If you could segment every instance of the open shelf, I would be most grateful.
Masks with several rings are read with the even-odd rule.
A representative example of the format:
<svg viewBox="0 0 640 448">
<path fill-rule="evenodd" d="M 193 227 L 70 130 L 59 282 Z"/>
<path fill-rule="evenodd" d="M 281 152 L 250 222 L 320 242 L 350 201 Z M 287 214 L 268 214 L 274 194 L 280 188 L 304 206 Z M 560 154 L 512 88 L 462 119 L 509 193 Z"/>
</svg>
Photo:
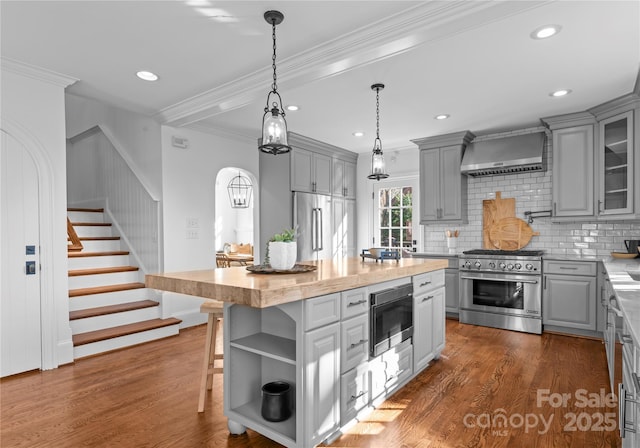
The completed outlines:
<svg viewBox="0 0 640 448">
<path fill-rule="evenodd" d="M 263 356 L 292 365 L 296 365 L 296 345 L 295 340 L 285 338 L 267 333 L 256 333 L 251 335 L 230 341 L 230 346 L 240 349 Z"/>
<path fill-rule="evenodd" d="M 261 400 L 257 400 L 247 403 L 235 408 L 231 409 L 232 412 L 244 417 L 245 421 L 238 419 L 241 423 L 281 444 L 289 446 L 296 445 L 296 413 L 294 412 L 291 417 L 284 421 L 280 422 L 271 422 L 264 419 L 261 414 Z"/>
</svg>

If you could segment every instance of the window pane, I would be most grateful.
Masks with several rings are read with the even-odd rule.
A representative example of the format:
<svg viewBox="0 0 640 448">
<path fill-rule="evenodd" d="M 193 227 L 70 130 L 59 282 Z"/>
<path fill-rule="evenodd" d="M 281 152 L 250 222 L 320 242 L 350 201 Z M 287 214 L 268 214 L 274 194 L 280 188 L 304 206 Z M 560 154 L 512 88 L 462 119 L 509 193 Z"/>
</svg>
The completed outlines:
<svg viewBox="0 0 640 448">
<path fill-rule="evenodd" d="M 390 188 L 391 205 L 396 207 L 401 205 L 401 192 L 399 188 L 392 188 L 391 190 Z"/>
<path fill-rule="evenodd" d="M 412 222 L 411 209 L 409 208 L 404 208 L 403 211 L 402 222 L 402 226 L 405 227 L 410 227 L 412 226 Z"/>
<path fill-rule="evenodd" d="M 411 207 L 412 203 L 412 188 L 410 187 L 404 187 L 403 190 L 402 205 L 406 207 Z"/>
<path fill-rule="evenodd" d="M 380 245 L 383 247 L 388 247 L 389 245 L 389 231 L 387 230 L 381 230 L 380 233 Z"/>
<path fill-rule="evenodd" d="M 410 228 L 406 228 L 402 230 L 403 238 L 403 246 L 405 246 L 406 248 L 407 242 L 410 247 L 413 239 L 412 234 L 412 229 Z"/>
<path fill-rule="evenodd" d="M 401 240 L 400 235 L 401 237 L 401 233 L 400 229 L 392 229 L 391 232 L 392 243 L 389 247 L 399 247 Z"/>
<path fill-rule="evenodd" d="M 391 226 L 395 227 L 399 227 L 401 225 L 400 216 L 400 209 L 391 209 Z"/>
<path fill-rule="evenodd" d="M 389 227 L 389 213 L 388 209 L 381 209 L 380 212 L 380 226 L 381 228 L 385 227 Z"/>
<path fill-rule="evenodd" d="M 379 207 L 380 209 L 385 208 L 389 206 L 388 193 L 389 193 L 387 189 L 380 189 L 379 192 Z"/>
</svg>

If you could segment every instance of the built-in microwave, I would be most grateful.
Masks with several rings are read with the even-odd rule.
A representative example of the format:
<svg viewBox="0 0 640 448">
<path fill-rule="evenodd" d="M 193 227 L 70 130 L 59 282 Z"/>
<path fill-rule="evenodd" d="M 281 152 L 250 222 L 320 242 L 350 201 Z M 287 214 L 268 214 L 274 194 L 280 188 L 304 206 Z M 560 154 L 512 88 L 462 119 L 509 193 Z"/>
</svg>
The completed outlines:
<svg viewBox="0 0 640 448">
<path fill-rule="evenodd" d="M 370 354 L 375 357 L 413 336 L 413 285 L 410 283 L 370 294 Z"/>
</svg>

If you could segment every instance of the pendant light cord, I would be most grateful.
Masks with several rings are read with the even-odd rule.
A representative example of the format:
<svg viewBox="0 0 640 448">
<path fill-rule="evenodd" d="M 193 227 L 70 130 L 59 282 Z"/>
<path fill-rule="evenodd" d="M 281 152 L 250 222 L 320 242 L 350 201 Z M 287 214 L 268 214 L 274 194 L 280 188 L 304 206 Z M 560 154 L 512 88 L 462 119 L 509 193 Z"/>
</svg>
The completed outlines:
<svg viewBox="0 0 640 448">
<path fill-rule="evenodd" d="M 276 24 L 274 19 L 272 22 L 272 28 L 273 50 L 272 62 L 273 74 L 273 81 L 272 88 L 273 92 L 277 92 L 277 88 L 276 65 Z"/>
<path fill-rule="evenodd" d="M 379 90 L 381 89 L 377 88 L 376 89 L 376 136 L 379 141 Z"/>
</svg>

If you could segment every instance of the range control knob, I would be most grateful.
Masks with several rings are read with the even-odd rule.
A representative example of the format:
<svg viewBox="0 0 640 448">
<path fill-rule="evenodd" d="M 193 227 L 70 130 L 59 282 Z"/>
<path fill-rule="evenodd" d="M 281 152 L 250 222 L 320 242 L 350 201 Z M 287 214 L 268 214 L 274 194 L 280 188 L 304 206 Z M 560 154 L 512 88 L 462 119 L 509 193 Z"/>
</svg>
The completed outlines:
<svg viewBox="0 0 640 448">
<path fill-rule="evenodd" d="M 515 267 L 511 264 L 508 264 L 507 267 L 508 270 L 511 270 Z"/>
<path fill-rule="evenodd" d="M 495 262 L 490 262 L 489 265 L 490 268 L 494 269 L 496 266 Z"/>
<path fill-rule="evenodd" d="M 499 266 L 501 269 L 505 269 L 506 266 L 504 262 L 501 262 L 499 265 Z"/>
<path fill-rule="evenodd" d="M 476 268 L 480 268 L 481 266 L 481 265 L 480 261 L 476 261 L 474 264 Z"/>
<path fill-rule="evenodd" d="M 515 265 L 515 269 L 518 270 L 519 270 L 523 267 L 522 266 L 520 263 L 516 263 Z"/>
<path fill-rule="evenodd" d="M 533 266 L 534 267 L 531 263 L 527 263 L 525 267 L 526 269 L 530 271 L 533 270 Z"/>
</svg>

